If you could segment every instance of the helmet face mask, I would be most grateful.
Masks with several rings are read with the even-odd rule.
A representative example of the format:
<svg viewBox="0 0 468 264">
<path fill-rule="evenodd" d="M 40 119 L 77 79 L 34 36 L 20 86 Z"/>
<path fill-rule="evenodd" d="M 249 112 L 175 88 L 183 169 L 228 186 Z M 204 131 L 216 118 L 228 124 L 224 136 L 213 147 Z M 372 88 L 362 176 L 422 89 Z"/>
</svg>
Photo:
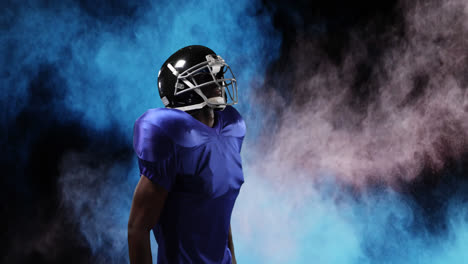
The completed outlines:
<svg viewBox="0 0 468 264">
<path fill-rule="evenodd" d="M 171 82 L 166 81 L 164 88 L 159 80 L 159 89 L 162 100 L 166 107 L 187 111 L 203 108 L 205 106 L 218 110 L 223 110 L 228 105 L 233 105 L 238 102 L 237 87 L 237 82 L 233 73 L 230 67 L 220 56 L 215 54 L 208 48 L 201 46 L 190 46 L 176 52 L 170 59 L 173 57 L 172 61 L 166 61 L 161 70 L 166 76 L 170 74 L 167 79 L 171 79 Z M 200 49 L 206 49 L 203 57 L 198 54 L 198 60 L 194 60 L 190 61 L 190 54 L 183 56 L 177 56 L 177 54 L 187 48 Z M 167 95 L 163 97 L 163 92 Z M 173 103 L 168 97 L 173 99 Z M 175 101 L 179 101 L 178 106 Z"/>
</svg>

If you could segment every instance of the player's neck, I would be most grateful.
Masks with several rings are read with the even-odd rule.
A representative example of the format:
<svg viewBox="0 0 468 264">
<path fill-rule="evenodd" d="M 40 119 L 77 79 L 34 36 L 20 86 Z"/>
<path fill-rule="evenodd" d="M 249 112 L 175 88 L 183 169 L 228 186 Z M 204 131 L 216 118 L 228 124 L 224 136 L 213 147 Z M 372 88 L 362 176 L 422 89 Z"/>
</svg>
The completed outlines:
<svg viewBox="0 0 468 264">
<path fill-rule="evenodd" d="M 214 112 L 212 108 L 208 107 L 205 107 L 192 114 L 191 115 L 196 119 L 206 125 L 210 127 L 213 127 L 214 123 Z"/>
</svg>

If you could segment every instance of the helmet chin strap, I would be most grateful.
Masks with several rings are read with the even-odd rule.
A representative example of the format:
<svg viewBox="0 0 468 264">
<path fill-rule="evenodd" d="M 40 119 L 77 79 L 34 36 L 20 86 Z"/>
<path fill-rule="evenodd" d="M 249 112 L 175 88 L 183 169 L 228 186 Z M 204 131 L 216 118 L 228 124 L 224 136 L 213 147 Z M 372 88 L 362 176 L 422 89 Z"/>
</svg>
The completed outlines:
<svg viewBox="0 0 468 264">
<path fill-rule="evenodd" d="M 224 101 L 224 98 L 220 97 L 214 97 L 205 99 L 206 97 L 203 99 L 206 101 L 201 103 L 187 106 L 173 108 L 173 109 L 177 109 L 183 111 L 187 111 L 200 109 L 206 106 L 211 107 L 209 108 L 224 110 L 226 106 L 227 105 L 223 105 Z"/>
<path fill-rule="evenodd" d="M 216 109 L 224 110 L 226 106 L 226 103 L 224 98 L 219 96 L 215 97 L 207 98 L 204 94 L 200 89 L 201 88 L 195 88 L 194 90 L 204 101 L 204 102 L 197 104 L 187 106 L 172 108 L 175 109 L 181 110 L 183 111 L 187 111 L 199 109 L 204 108 L 202 107 L 207 106 L 211 108 Z M 195 87 L 191 82 L 187 80 L 183 80 L 184 83 L 191 88 Z"/>
<path fill-rule="evenodd" d="M 212 97 L 207 99 L 207 104 L 209 107 L 223 110 L 225 107 L 226 106 L 224 98 L 219 96 L 217 97 Z"/>
<path fill-rule="evenodd" d="M 204 102 L 197 104 L 187 106 L 171 108 L 173 109 L 177 109 L 183 111 L 187 111 L 200 109 L 204 107 L 205 106 L 207 106 L 214 109 L 224 110 L 226 105 L 216 105 L 220 100 L 224 101 L 225 100 L 221 97 L 212 97 L 214 98 L 210 98 L 207 100 L 212 102 L 210 103 Z"/>
<path fill-rule="evenodd" d="M 211 107 L 212 108 L 218 108 L 222 110 L 224 110 L 225 106 L 225 101 L 223 97 L 218 97 L 220 96 L 215 97 L 207 98 L 199 88 L 193 90 L 202 97 L 207 106 Z"/>
<path fill-rule="evenodd" d="M 207 105 L 206 102 L 202 102 L 202 103 L 186 106 L 180 107 L 175 107 L 171 109 L 177 109 L 183 111 L 187 111 L 200 109 Z"/>
</svg>

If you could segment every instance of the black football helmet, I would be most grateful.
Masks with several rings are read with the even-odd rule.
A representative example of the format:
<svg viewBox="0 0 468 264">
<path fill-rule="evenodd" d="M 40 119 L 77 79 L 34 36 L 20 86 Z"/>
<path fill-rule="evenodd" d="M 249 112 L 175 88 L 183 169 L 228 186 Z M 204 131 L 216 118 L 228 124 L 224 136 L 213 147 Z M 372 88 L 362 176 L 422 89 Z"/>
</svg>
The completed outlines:
<svg viewBox="0 0 468 264">
<path fill-rule="evenodd" d="M 215 110 L 223 110 L 228 105 L 232 105 L 238 103 L 237 90 L 237 83 L 234 75 L 231 69 L 220 56 L 210 49 L 204 46 L 197 45 L 193 45 L 182 48 L 169 57 L 162 66 L 158 74 L 158 88 L 161 99 L 164 105 L 168 108 L 178 109 L 184 111 L 188 111 L 200 109 L 206 106 L 213 108 Z"/>
</svg>

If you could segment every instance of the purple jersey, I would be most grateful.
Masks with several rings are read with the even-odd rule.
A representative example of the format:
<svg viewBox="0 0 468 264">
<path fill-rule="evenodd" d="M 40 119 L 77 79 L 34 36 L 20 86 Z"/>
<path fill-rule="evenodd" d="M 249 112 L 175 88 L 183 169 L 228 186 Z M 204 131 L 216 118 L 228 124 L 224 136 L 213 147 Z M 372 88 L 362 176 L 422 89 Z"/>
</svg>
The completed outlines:
<svg viewBox="0 0 468 264">
<path fill-rule="evenodd" d="M 212 128 L 202 123 L 187 113 L 174 109 L 160 108 L 147 110 L 134 124 L 134 148 L 138 158 L 140 173 L 169 191 L 166 202 L 158 223 L 153 229 L 158 245 L 158 263 L 231 263 L 231 254 L 228 248 L 228 234 L 232 210 L 241 186 L 244 181 L 240 153 L 245 131 L 245 123 L 235 108 L 227 106 L 224 111 L 215 111 L 215 122 Z"/>
</svg>

